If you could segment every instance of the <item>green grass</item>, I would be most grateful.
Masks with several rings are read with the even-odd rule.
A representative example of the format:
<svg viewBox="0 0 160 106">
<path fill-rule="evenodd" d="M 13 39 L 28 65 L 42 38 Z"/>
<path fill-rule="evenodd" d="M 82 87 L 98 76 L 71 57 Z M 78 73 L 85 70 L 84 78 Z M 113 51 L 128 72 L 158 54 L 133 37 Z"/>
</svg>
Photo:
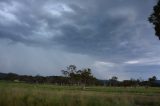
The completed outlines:
<svg viewBox="0 0 160 106">
<path fill-rule="evenodd" d="M 36 84 L 16 83 L 12 82 L 0 81 L 0 106 L 160 106 L 160 88 L 152 88 L 150 87 L 147 89 L 143 87 L 134 88 L 114 87 L 88 87 L 84 90 L 81 89 L 81 87 L 73 86 L 60 86 L 45 84 Z"/>
</svg>

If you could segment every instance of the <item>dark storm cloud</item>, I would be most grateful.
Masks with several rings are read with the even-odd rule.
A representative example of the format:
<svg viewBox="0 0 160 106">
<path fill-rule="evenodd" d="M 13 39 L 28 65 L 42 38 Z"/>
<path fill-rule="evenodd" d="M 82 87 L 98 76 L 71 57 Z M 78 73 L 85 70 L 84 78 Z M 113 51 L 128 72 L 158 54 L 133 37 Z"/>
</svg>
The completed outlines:
<svg viewBox="0 0 160 106">
<path fill-rule="evenodd" d="M 57 43 L 57 44 L 65 46 L 66 50 L 74 52 L 97 55 L 109 55 L 114 53 L 119 54 L 123 54 L 128 52 L 132 52 L 134 48 L 132 44 L 127 48 L 120 47 L 119 44 L 124 41 L 125 43 L 130 42 L 135 34 L 136 27 L 140 27 L 134 25 L 134 22 L 137 23 L 137 21 L 141 20 L 143 21 L 148 19 L 141 14 L 149 11 L 144 11 L 148 5 L 151 7 L 153 5 L 149 5 L 149 3 L 154 4 L 150 1 L 143 0 L 138 2 L 133 0 L 129 1 L 117 0 L 119 1 L 114 2 L 110 0 L 95 1 L 71 1 L 73 0 L 67 1 L 49 1 L 45 2 L 41 0 L 37 2 L 35 0 L 31 1 L 12 0 L 11 2 L 6 2 L 2 1 L 5 5 L 2 6 L 2 10 L 7 10 L 6 14 L 6 18 L 10 19 L 9 25 L 0 25 L 1 29 L 1 33 L 0 37 L 3 38 L 11 39 L 12 41 L 32 44 L 39 43 L 36 45 L 42 45 L 47 44 L 51 46 L 53 42 Z M 72 12 L 68 12 L 68 10 L 72 10 Z M 51 37 L 44 37 L 49 35 Z M 10 10 L 14 8 L 14 11 Z M 60 33 L 55 33 L 57 31 Z M 13 18 L 12 21 L 10 18 Z M 146 4 L 143 6 L 141 5 Z"/>
<path fill-rule="evenodd" d="M 5 56 L 5 51 L 8 52 L 13 47 L 7 47 L 8 42 L 14 43 L 14 48 L 16 48 L 15 54 L 21 54 L 25 55 L 30 54 L 28 57 L 32 57 L 33 60 L 26 60 L 29 58 L 22 58 L 20 61 L 28 61 L 28 63 L 25 63 L 21 66 L 26 66 L 31 67 L 27 70 L 39 70 L 33 66 L 38 63 L 38 66 L 44 66 L 44 71 L 46 67 L 54 68 L 50 66 L 52 62 L 58 66 L 71 63 L 75 63 L 80 64 L 84 63 L 92 67 L 97 76 L 99 72 L 99 77 L 105 73 L 110 72 L 112 76 L 117 73 L 121 74 L 121 78 L 129 78 L 132 74 L 133 70 L 130 70 L 131 74 L 130 75 L 128 70 L 127 74 L 122 73 L 130 68 L 134 69 L 139 70 L 135 64 L 142 64 L 141 68 L 149 65 L 151 67 L 160 62 L 160 59 L 155 59 L 155 55 L 159 56 L 160 49 L 158 45 L 159 45 L 159 41 L 154 38 L 153 33 L 152 26 L 149 24 L 147 19 L 151 12 L 152 12 L 152 8 L 156 1 L 150 0 L 115 0 L 117 1 L 109 0 L 48 0 L 47 1 L 41 0 L 0 0 L 0 41 L 4 41 L 3 43 L 1 42 L 0 51 L 3 51 L 3 55 L 0 55 L 2 61 Z M 17 64 L 15 65 L 13 70 L 21 70 L 18 65 L 16 65 L 20 62 L 15 59 L 20 56 L 16 55 L 14 59 L 9 60 Z M 81 60 L 81 63 L 78 63 L 74 58 Z M 25 48 L 27 52 L 22 52 L 23 48 Z M 8 54 L 11 58 L 15 55 Z M 38 57 L 32 56 L 32 54 L 36 55 L 37 53 Z M 44 64 L 43 60 L 45 60 L 48 64 Z M 34 62 L 31 66 L 29 61 Z M 97 70 L 102 70 L 102 72 L 95 71 Z M 66 59 L 60 59 L 59 57 L 62 57 Z M 4 62 L 0 61 L 0 64 Z M 118 71 L 113 71 L 118 69 Z M 34 48 L 35 50 L 30 49 Z M 11 70 L 13 67 L 10 67 Z M 38 50 L 41 48 L 42 50 Z M 45 59 L 46 55 L 47 59 Z M 54 61 L 50 60 L 53 59 Z"/>
<path fill-rule="evenodd" d="M 64 45 L 69 50 L 73 52 L 74 52 L 97 55 L 102 56 L 106 56 L 110 57 L 110 55 L 119 55 L 123 56 L 134 57 L 137 53 L 141 55 L 146 51 L 141 47 L 139 51 L 138 49 L 136 54 L 134 53 L 135 49 L 137 49 L 139 45 L 135 43 L 139 42 L 138 41 L 134 41 L 134 38 L 139 38 L 137 34 L 146 23 L 147 25 L 147 11 L 145 9 L 151 7 L 150 3 L 154 4 L 152 3 L 154 2 L 144 0 L 137 2 L 132 0 L 130 1 L 124 1 L 120 0 L 115 2 L 110 1 L 112 0 L 105 1 L 101 0 L 103 1 L 95 1 L 85 4 L 85 2 L 81 2 L 81 5 L 79 6 L 75 4 L 70 6 L 75 12 L 75 14 L 67 15 L 68 20 L 72 20 L 72 23 L 61 25 L 60 29 L 64 36 L 59 36 L 54 40 L 57 42 Z M 143 49 L 143 52 L 141 52 L 141 49 Z M 142 24 L 137 25 L 141 22 Z M 143 39 L 144 36 L 140 38 Z M 144 5 L 145 3 L 145 6 L 141 6 Z M 144 13 L 145 15 L 141 14 Z"/>
</svg>

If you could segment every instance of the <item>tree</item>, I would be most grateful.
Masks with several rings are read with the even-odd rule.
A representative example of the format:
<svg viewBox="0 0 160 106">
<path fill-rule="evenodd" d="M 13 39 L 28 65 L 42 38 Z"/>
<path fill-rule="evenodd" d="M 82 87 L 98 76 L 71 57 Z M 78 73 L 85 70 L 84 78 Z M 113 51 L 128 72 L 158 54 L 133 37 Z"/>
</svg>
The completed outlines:
<svg viewBox="0 0 160 106">
<path fill-rule="evenodd" d="M 114 76 L 113 75 L 111 79 L 109 79 L 109 84 L 110 86 L 114 86 L 118 85 L 118 77 Z"/>
<path fill-rule="evenodd" d="M 69 65 L 67 68 L 68 72 L 71 73 L 76 73 L 77 69 L 78 68 L 74 65 Z"/>
<path fill-rule="evenodd" d="M 83 87 L 84 89 L 86 85 L 90 85 L 96 83 L 96 78 L 94 78 L 91 72 L 91 69 L 90 68 L 86 68 L 82 70 L 78 70 L 77 72 L 77 69 L 75 65 L 69 65 L 66 70 L 62 70 L 62 74 L 69 80 L 69 84 L 83 85 Z"/>
<path fill-rule="evenodd" d="M 91 70 L 89 68 L 87 69 L 82 70 L 81 75 L 82 81 L 85 85 L 87 83 L 90 78 L 91 74 Z"/>
<path fill-rule="evenodd" d="M 151 22 L 154 26 L 155 32 L 155 35 L 159 37 L 160 40 L 160 0 L 158 0 L 157 4 L 153 7 L 153 11 L 154 11 L 150 16 L 148 19 L 150 23 Z"/>
<path fill-rule="evenodd" d="M 110 79 L 113 81 L 117 81 L 118 79 L 118 77 L 114 76 Z"/>
<path fill-rule="evenodd" d="M 70 76 L 69 75 L 69 72 L 65 70 L 61 70 L 62 74 L 66 77 Z"/>
<path fill-rule="evenodd" d="M 77 71 L 77 67 L 74 65 L 69 65 L 66 70 L 63 70 L 61 71 L 64 76 L 69 78 L 70 85 L 71 84 L 75 84 L 76 82 L 76 78 L 77 74 L 76 76 Z"/>
<path fill-rule="evenodd" d="M 93 76 L 91 72 L 91 69 L 89 68 L 85 68 L 87 69 L 83 69 L 81 72 L 81 81 L 83 85 L 83 89 L 85 89 L 86 84 L 91 84 L 92 82 L 92 80 L 93 82 L 95 78 Z"/>
<path fill-rule="evenodd" d="M 149 82 L 153 82 L 157 80 L 156 76 L 154 76 L 148 79 Z"/>
<path fill-rule="evenodd" d="M 154 82 L 157 80 L 156 76 L 152 76 L 154 77 L 148 78 L 148 85 L 150 86 L 154 86 Z"/>
</svg>

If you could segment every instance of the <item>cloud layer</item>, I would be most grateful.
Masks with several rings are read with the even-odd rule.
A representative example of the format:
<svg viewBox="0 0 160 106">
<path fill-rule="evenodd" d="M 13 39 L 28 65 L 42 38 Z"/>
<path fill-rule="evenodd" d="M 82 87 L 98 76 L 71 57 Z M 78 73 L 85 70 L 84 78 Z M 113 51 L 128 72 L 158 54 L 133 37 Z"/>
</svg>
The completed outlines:
<svg viewBox="0 0 160 106">
<path fill-rule="evenodd" d="M 128 79 L 132 77 L 137 78 L 141 77 L 146 78 L 152 75 L 160 75 L 159 68 L 160 61 L 159 54 L 160 51 L 159 42 L 154 35 L 154 30 L 147 20 L 152 11 L 152 9 L 156 1 L 146 0 L 117 0 L 116 2 L 112 0 L 87 0 L 83 1 L 79 0 L 46 0 L 48 1 L 40 0 L 0 0 L 0 66 L 0 72 L 16 72 L 22 74 L 37 74 L 48 75 L 52 74 L 57 75 L 61 75 L 60 71 L 70 64 L 75 64 L 80 68 L 91 67 L 97 78 L 109 78 L 114 75 L 118 76 L 121 79 Z"/>
</svg>

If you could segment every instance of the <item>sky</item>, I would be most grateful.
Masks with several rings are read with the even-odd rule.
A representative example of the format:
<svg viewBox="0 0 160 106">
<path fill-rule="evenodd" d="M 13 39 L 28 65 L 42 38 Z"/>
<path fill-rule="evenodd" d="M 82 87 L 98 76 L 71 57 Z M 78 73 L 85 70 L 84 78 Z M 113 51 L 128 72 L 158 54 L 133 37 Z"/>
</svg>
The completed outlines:
<svg viewBox="0 0 160 106">
<path fill-rule="evenodd" d="M 45 76 L 56 75 L 62 75 L 60 70 L 66 69 L 67 66 L 72 64 L 76 65 L 78 69 L 91 68 L 93 75 L 100 79 L 108 79 L 113 76 L 117 76 L 121 80 L 133 78 L 137 78 L 146 79 L 154 75 L 160 78 L 160 42 L 156 36 L 153 27 L 153 25 L 148 22 L 148 17 L 153 11 L 153 7 L 156 3 L 156 0 L 0 0 L 0 72 L 4 72 L 6 73 L 10 72 L 25 75 L 41 75 Z"/>
</svg>

